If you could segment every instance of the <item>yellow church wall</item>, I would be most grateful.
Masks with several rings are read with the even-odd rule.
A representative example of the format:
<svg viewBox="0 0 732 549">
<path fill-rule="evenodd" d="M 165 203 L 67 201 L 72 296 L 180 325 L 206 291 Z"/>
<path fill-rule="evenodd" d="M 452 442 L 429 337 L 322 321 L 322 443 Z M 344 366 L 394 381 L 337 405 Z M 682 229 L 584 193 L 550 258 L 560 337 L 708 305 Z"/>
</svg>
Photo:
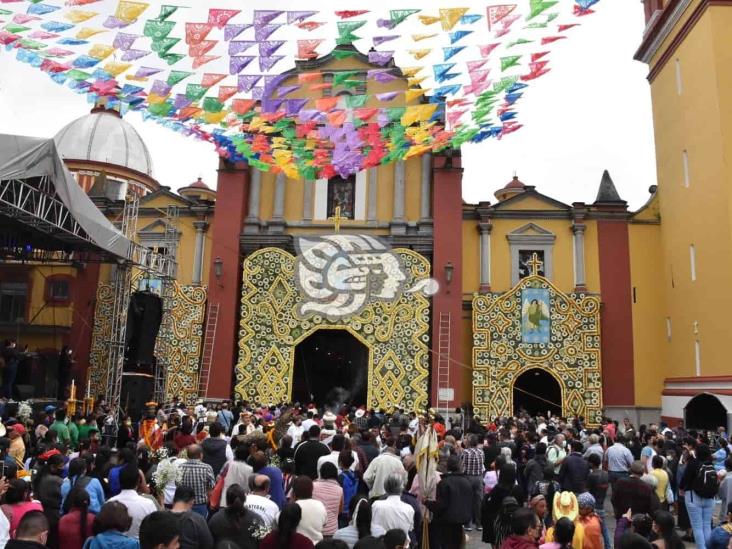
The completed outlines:
<svg viewBox="0 0 732 549">
<path fill-rule="evenodd" d="M 468 299 L 472 299 L 472 294 L 479 291 L 480 283 L 480 236 L 478 230 L 478 222 L 475 220 L 465 220 L 462 225 L 463 237 L 463 266 L 462 283 L 463 293 L 468 295 Z"/>
<path fill-rule="evenodd" d="M 664 260 L 657 270 L 663 273 L 662 283 L 666 293 L 665 317 L 671 318 L 672 331 L 665 376 L 728 375 L 728 344 L 729 332 L 725 312 L 732 303 L 732 289 L 729 284 L 729 273 L 732 269 L 732 247 L 730 243 L 730 171 L 722 162 L 732 151 L 725 137 L 732 124 L 732 115 L 727 99 L 730 81 L 730 70 L 727 61 L 732 23 L 728 8 L 708 8 L 652 83 L 652 91 L 658 170 L 660 207 L 664 222 L 661 227 L 661 238 Z M 687 151 L 689 182 L 685 185 L 683 151 Z M 691 277 L 691 245 L 694 245 L 696 280 Z M 682 89 L 678 90 L 675 58 L 679 60 Z M 695 341 L 699 343 L 701 362 L 697 371 Z M 678 32 L 679 26 L 666 43 Z"/>
<path fill-rule="evenodd" d="M 276 175 L 270 172 L 262 172 L 261 176 L 260 207 L 259 214 L 260 220 L 269 220 L 272 218 L 274 205 L 274 196 L 276 179 Z"/>
<path fill-rule="evenodd" d="M 661 230 L 659 224 L 646 224 L 630 223 L 629 228 L 629 236 L 631 279 L 633 294 L 632 312 L 634 364 L 635 402 L 638 407 L 657 407 L 661 405 L 664 375 L 653 375 L 663 371 L 667 361 L 668 342 L 666 336 L 666 325 L 663 313 L 665 309 L 665 297 L 664 286 L 657 267 L 663 263 L 663 255 L 661 243 Z"/>
<path fill-rule="evenodd" d="M 417 221 L 420 217 L 421 173 L 421 159 L 419 157 L 406 160 L 405 165 L 405 215 L 409 221 Z"/>
<path fill-rule="evenodd" d="M 495 207 L 499 210 L 524 211 L 560 211 L 563 209 L 557 206 L 555 207 L 551 205 L 546 201 L 532 196 L 521 196 L 521 199 L 511 203 L 510 207 L 502 208 L 500 203 Z"/>
<path fill-rule="evenodd" d="M 377 193 L 377 219 L 380 221 L 387 221 L 392 219 L 393 213 L 394 180 L 393 176 L 394 164 L 388 164 L 379 166 L 377 176 L 378 180 Z"/>
<path fill-rule="evenodd" d="M 599 252 L 597 222 L 594 220 L 585 220 L 584 224 L 586 225 L 585 234 L 585 245 L 584 249 L 585 261 L 585 275 L 586 287 L 590 293 L 600 293 L 601 289 L 600 282 L 599 259 Z"/>
<path fill-rule="evenodd" d="M 287 178 L 285 184 L 285 205 L 284 216 L 287 221 L 294 221 L 302 219 L 303 215 L 304 189 L 305 182 L 301 180 L 295 180 Z"/>
<path fill-rule="evenodd" d="M 530 222 L 534 223 L 540 227 L 553 233 L 556 237 L 553 250 L 553 272 L 551 280 L 562 292 L 571 292 L 574 288 L 573 255 L 573 243 L 570 220 L 532 219 L 502 219 L 498 218 L 493 220 L 493 228 L 491 234 L 491 287 L 493 291 L 504 292 L 512 288 L 511 279 L 511 263 L 510 244 L 505 236 Z"/>
</svg>

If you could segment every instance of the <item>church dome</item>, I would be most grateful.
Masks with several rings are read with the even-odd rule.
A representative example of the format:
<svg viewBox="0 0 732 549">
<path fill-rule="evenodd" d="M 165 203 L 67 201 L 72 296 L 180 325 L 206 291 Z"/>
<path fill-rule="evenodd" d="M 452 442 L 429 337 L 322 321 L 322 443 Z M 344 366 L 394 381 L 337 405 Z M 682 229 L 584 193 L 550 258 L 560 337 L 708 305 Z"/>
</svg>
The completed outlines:
<svg viewBox="0 0 732 549">
<path fill-rule="evenodd" d="M 54 138 L 59 153 L 64 160 L 91 161 L 130 169 L 152 178 L 152 163 L 150 154 L 144 142 L 133 126 L 121 118 L 118 112 L 96 107 L 92 112 L 71 122 L 59 131 Z"/>
</svg>

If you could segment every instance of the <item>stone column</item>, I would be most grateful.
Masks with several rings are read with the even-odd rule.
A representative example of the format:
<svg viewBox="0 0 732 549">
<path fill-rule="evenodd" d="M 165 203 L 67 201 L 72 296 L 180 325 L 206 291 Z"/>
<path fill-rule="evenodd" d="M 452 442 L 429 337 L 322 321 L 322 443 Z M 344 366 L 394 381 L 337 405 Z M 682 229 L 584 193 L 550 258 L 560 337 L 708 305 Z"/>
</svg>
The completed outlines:
<svg viewBox="0 0 732 549">
<path fill-rule="evenodd" d="M 573 223 L 572 228 L 574 239 L 574 264 L 575 286 L 575 291 L 586 291 L 586 284 L 584 242 L 584 236 L 586 228 L 586 225 L 579 223 Z"/>
<path fill-rule="evenodd" d="M 258 233 L 260 228 L 260 220 L 259 216 L 261 189 L 261 182 L 262 172 L 257 169 L 252 169 L 249 192 L 248 207 L 248 213 L 245 219 L 244 233 Z"/>
<path fill-rule="evenodd" d="M 313 198 L 315 181 L 311 180 L 307 180 L 303 182 L 304 186 L 303 211 L 303 221 L 310 222 L 313 218 Z"/>
<path fill-rule="evenodd" d="M 378 180 L 378 167 L 369 168 L 368 175 L 368 196 L 367 217 L 367 221 L 377 221 Z"/>
<path fill-rule="evenodd" d="M 421 175 L 420 202 L 420 211 L 419 228 L 420 232 L 432 233 L 433 229 L 433 223 L 430 206 L 431 202 L 432 172 L 432 153 L 427 153 L 421 156 L 421 166 L 422 170 Z"/>
<path fill-rule="evenodd" d="M 286 188 L 286 178 L 283 173 L 279 173 L 276 177 L 274 197 L 273 215 L 270 225 L 270 232 L 284 232 L 285 221 L 284 218 L 284 207 Z"/>
<path fill-rule="evenodd" d="M 478 226 L 480 234 L 480 286 L 479 291 L 484 293 L 490 291 L 491 277 L 491 264 L 490 266 L 491 256 L 490 250 L 491 242 L 491 238 L 492 224 L 489 222 L 480 222 Z"/>
<path fill-rule="evenodd" d="M 204 254 L 205 234 L 209 225 L 207 221 L 196 221 L 192 224 L 196 230 L 195 248 L 194 255 L 192 283 L 194 285 L 200 285 L 202 281 L 203 262 Z"/>
<path fill-rule="evenodd" d="M 391 234 L 406 234 L 405 205 L 405 165 L 404 161 L 400 160 L 394 164 L 394 189 L 393 212 L 391 227 Z"/>
</svg>

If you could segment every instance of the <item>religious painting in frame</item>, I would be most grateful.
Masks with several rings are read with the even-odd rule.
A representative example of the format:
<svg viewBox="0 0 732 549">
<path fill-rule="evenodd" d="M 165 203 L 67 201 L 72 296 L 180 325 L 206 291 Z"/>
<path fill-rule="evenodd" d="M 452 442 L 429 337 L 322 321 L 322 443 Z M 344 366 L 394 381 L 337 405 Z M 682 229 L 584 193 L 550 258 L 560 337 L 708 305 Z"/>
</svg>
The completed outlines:
<svg viewBox="0 0 732 549">
<path fill-rule="evenodd" d="M 548 289 L 542 288 L 524 288 L 521 293 L 522 299 L 521 317 L 522 339 L 522 343 L 535 344 L 546 344 L 550 343 L 551 331 L 550 296 Z"/>
</svg>

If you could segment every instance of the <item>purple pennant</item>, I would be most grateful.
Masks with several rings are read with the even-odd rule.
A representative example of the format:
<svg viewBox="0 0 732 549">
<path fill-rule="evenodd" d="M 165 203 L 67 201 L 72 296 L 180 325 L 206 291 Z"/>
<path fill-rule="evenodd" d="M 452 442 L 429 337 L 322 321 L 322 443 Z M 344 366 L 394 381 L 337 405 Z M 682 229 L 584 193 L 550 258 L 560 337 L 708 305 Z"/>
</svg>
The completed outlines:
<svg viewBox="0 0 732 549">
<path fill-rule="evenodd" d="M 264 41 L 259 43 L 259 55 L 263 57 L 269 57 L 277 51 L 280 47 L 286 43 L 285 41 Z"/>
<path fill-rule="evenodd" d="M 246 24 L 226 24 L 224 32 L 224 40 L 227 41 L 232 40 L 248 28 L 252 27 L 251 23 Z"/>
<path fill-rule="evenodd" d="M 139 78 L 145 78 L 159 73 L 162 69 L 153 68 L 151 67 L 147 67 L 143 66 L 138 69 L 135 76 Z"/>
<path fill-rule="evenodd" d="M 130 49 L 125 51 L 120 60 L 127 62 L 128 61 L 133 61 L 149 55 L 152 52 L 145 50 Z"/>
<path fill-rule="evenodd" d="M 262 76 L 261 74 L 247 74 L 243 75 L 238 75 L 238 92 L 244 92 L 252 90 L 255 85 L 261 80 Z"/>
<path fill-rule="evenodd" d="M 375 94 L 378 100 L 384 102 L 392 101 L 400 92 L 393 91 L 395 92 L 389 92 L 379 93 Z"/>
<path fill-rule="evenodd" d="M 370 80 L 375 80 L 381 83 L 385 83 L 390 82 L 398 78 L 398 77 L 393 74 L 392 69 L 372 69 L 367 72 L 367 78 Z"/>
<path fill-rule="evenodd" d="M 113 47 L 124 51 L 129 50 L 132 46 L 136 39 L 140 37 L 140 35 L 118 32 L 115 37 L 113 43 Z"/>
<path fill-rule="evenodd" d="M 244 41 L 230 41 L 228 51 L 229 55 L 237 55 L 246 51 L 259 42 L 246 40 Z"/>
<path fill-rule="evenodd" d="M 261 87 L 255 87 L 251 89 L 252 93 L 252 99 L 258 100 L 262 100 L 264 95 L 264 89 Z"/>
<path fill-rule="evenodd" d="M 124 28 L 130 24 L 110 15 L 104 22 L 103 25 L 104 27 L 112 29 L 117 28 Z"/>
<path fill-rule="evenodd" d="M 152 86 L 150 91 L 155 94 L 161 96 L 167 96 L 170 92 L 172 87 L 165 82 L 160 80 L 155 80 Z"/>
<path fill-rule="evenodd" d="M 265 25 L 277 18 L 285 12 L 276 10 L 254 10 L 254 16 L 253 18 L 255 27 L 260 27 Z"/>
<path fill-rule="evenodd" d="M 283 100 L 277 99 L 272 99 L 266 98 L 262 100 L 262 111 L 266 113 L 273 113 L 277 111 L 283 103 Z"/>
<path fill-rule="evenodd" d="M 188 99 L 185 94 L 176 94 L 176 97 L 174 101 L 174 109 L 181 109 L 188 106 L 192 103 L 192 100 Z"/>
<path fill-rule="evenodd" d="M 374 46 L 379 46 L 384 43 L 390 41 L 397 39 L 401 36 L 399 35 L 386 35 L 384 36 L 377 36 L 373 38 L 373 42 Z"/>
<path fill-rule="evenodd" d="M 233 75 L 237 74 L 251 63 L 255 58 L 255 56 L 231 56 L 229 60 L 229 73 Z"/>
<path fill-rule="evenodd" d="M 277 87 L 288 77 L 285 75 L 280 74 L 278 75 L 266 75 L 264 78 L 264 90 L 267 96 L 273 96 Z"/>
<path fill-rule="evenodd" d="M 377 21 L 377 27 L 384 28 L 391 30 L 392 29 L 396 26 L 395 22 L 390 19 L 380 19 L 378 20 Z"/>
<path fill-rule="evenodd" d="M 269 24 L 263 26 L 255 27 L 255 40 L 259 42 L 264 41 L 282 26 L 281 24 Z"/>
<path fill-rule="evenodd" d="M 309 99 L 289 99 L 285 101 L 286 105 L 286 112 L 288 116 L 297 116 L 303 108 L 307 103 Z"/>
<path fill-rule="evenodd" d="M 321 115 L 321 112 L 316 109 L 300 109 L 298 117 L 301 123 L 304 123 L 315 120 Z"/>
<path fill-rule="evenodd" d="M 285 58 L 285 56 L 271 56 L 269 57 L 259 57 L 259 65 L 261 71 L 266 72 L 273 68 L 278 62 Z"/>
<path fill-rule="evenodd" d="M 318 11 L 287 11 L 287 24 L 290 25 L 301 22 L 319 13 Z"/>
<path fill-rule="evenodd" d="M 393 57 L 395 51 L 370 51 L 368 54 L 369 62 L 373 64 L 382 65 L 382 66 L 388 64 Z"/>
<path fill-rule="evenodd" d="M 301 87 L 300 85 L 293 85 L 291 86 L 282 86 L 277 89 L 276 97 L 280 98 L 284 97 L 287 95 L 295 91 Z"/>
</svg>

